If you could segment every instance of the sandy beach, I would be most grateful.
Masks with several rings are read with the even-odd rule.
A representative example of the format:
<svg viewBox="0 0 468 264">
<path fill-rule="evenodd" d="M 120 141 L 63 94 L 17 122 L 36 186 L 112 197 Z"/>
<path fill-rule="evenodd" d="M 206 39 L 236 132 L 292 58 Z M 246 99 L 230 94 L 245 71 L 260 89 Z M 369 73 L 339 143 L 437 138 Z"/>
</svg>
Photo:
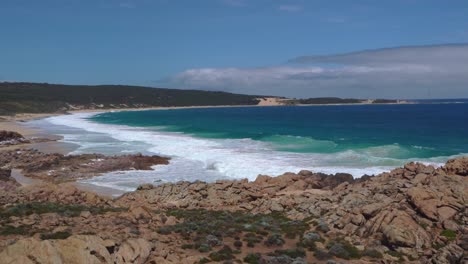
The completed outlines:
<svg viewBox="0 0 468 264">
<path fill-rule="evenodd" d="M 32 120 L 45 118 L 58 115 L 52 113 L 50 114 L 22 114 L 12 117 L 3 117 L 0 121 L 0 130 L 4 130 L 17 132 L 23 135 L 27 139 L 38 137 L 51 139 L 52 141 L 36 143 L 29 143 L 7 146 L 0 146 L 0 152 L 5 151 L 23 148 L 29 148 L 37 150 L 44 153 L 57 153 L 65 155 L 73 151 L 74 147 L 66 143 L 56 141 L 61 139 L 61 136 L 50 134 L 38 128 L 32 128 L 25 123 Z M 116 197 L 126 193 L 120 190 L 78 182 L 73 182 L 72 185 L 83 191 L 93 192 L 101 196 L 110 197 Z M 20 170 L 14 169 L 12 172 L 11 176 L 19 183 L 23 186 L 31 186 L 45 183 L 42 180 L 30 178 L 23 175 Z"/>
</svg>

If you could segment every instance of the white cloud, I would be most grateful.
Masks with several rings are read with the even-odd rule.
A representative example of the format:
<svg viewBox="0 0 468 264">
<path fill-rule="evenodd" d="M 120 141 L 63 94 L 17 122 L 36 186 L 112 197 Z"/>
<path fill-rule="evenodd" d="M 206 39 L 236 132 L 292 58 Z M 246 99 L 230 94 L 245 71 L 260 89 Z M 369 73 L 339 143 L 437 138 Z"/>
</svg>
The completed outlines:
<svg viewBox="0 0 468 264">
<path fill-rule="evenodd" d="M 297 12 L 302 10 L 303 9 L 302 6 L 294 5 L 280 5 L 278 8 L 278 10 L 282 11 L 291 12 Z"/>
<path fill-rule="evenodd" d="M 364 51 L 344 54 L 321 56 L 305 56 L 294 59 L 286 66 L 255 68 L 206 68 L 190 69 L 175 75 L 165 81 L 165 85 L 174 87 L 217 90 L 221 90 L 240 93 L 305 97 L 331 96 L 373 98 L 396 98 L 459 97 L 468 97 L 468 44 L 466 45 L 451 45 L 408 47 Z"/>
</svg>

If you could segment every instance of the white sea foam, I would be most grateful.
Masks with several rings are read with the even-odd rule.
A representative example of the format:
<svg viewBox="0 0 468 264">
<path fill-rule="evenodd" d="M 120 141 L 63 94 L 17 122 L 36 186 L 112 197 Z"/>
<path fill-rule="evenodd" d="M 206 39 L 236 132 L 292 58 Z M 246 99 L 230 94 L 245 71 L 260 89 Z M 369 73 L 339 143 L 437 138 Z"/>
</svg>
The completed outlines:
<svg viewBox="0 0 468 264">
<path fill-rule="evenodd" d="M 129 191 L 144 183 L 171 182 L 183 180 L 193 181 L 197 180 L 210 181 L 227 178 L 235 179 L 246 178 L 253 181 L 259 174 L 278 175 L 288 172 L 298 172 L 303 169 L 326 173 L 346 172 L 351 174 L 355 177 L 380 173 L 402 165 L 404 161 L 396 159 L 388 158 L 388 154 L 399 150 L 397 145 L 375 147 L 357 151 L 351 150 L 331 154 L 282 152 L 274 150 L 269 143 L 246 139 L 213 139 L 197 138 L 181 133 L 163 132 L 156 129 L 118 125 L 100 124 L 86 119 L 94 114 L 86 113 L 51 117 L 45 120 L 56 125 L 72 127 L 106 135 L 116 140 L 116 142 L 99 142 L 95 139 L 86 138 L 86 134 L 76 135 L 65 135 L 64 140 L 78 144 L 87 148 L 116 144 L 120 145 L 124 144 L 135 148 L 119 150 L 119 152 L 132 152 L 137 151 L 148 152 L 171 157 L 170 165 L 164 166 L 155 166 L 153 171 L 138 171 L 116 172 L 84 181 L 88 183 Z M 436 158 L 425 161 L 435 164 L 441 162 Z"/>
</svg>

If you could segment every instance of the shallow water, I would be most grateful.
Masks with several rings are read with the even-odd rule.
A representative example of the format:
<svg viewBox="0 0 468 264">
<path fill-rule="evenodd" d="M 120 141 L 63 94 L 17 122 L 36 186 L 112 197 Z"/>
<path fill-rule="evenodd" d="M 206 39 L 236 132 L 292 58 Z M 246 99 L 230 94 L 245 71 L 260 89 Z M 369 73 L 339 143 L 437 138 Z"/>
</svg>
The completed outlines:
<svg viewBox="0 0 468 264">
<path fill-rule="evenodd" d="M 137 171 L 112 173 L 85 181 L 93 184 L 125 190 L 131 190 L 143 183 L 172 182 L 182 180 L 200 180 L 211 181 L 224 178 L 245 178 L 254 179 L 258 174 L 277 175 L 290 171 L 295 172 L 304 169 L 328 173 L 347 172 L 358 178 L 364 174 L 375 174 L 400 166 L 409 161 L 418 161 L 439 165 L 451 157 L 468 153 L 468 104 L 418 104 L 412 105 L 315 106 L 311 107 L 245 107 L 141 111 L 135 112 L 119 112 L 96 114 L 78 114 L 53 117 L 43 120 L 42 126 L 64 136 L 64 142 L 74 143 L 79 146 L 73 153 L 97 152 L 107 154 L 125 154 L 138 152 L 168 156 L 172 158 L 169 166 L 155 166 L 155 171 Z"/>
</svg>

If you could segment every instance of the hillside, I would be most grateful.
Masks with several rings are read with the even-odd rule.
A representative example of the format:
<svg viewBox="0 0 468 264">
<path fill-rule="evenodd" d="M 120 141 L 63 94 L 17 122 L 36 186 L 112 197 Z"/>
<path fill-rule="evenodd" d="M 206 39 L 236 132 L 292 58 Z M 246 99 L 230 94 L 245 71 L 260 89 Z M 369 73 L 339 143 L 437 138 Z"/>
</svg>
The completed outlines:
<svg viewBox="0 0 468 264">
<path fill-rule="evenodd" d="M 0 115 L 19 113 L 32 113 L 55 112 L 77 109 L 120 108 L 167 106 L 195 106 L 218 105 L 254 105 L 258 103 L 256 96 L 234 94 L 223 92 L 192 90 L 186 90 L 155 88 L 135 86 L 117 85 L 98 85 L 94 86 L 80 85 L 67 85 L 40 83 L 18 83 L 0 82 Z"/>
</svg>

